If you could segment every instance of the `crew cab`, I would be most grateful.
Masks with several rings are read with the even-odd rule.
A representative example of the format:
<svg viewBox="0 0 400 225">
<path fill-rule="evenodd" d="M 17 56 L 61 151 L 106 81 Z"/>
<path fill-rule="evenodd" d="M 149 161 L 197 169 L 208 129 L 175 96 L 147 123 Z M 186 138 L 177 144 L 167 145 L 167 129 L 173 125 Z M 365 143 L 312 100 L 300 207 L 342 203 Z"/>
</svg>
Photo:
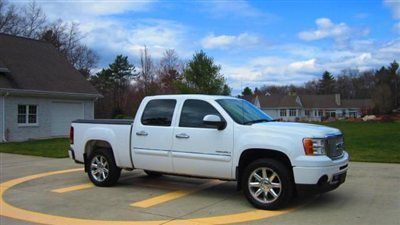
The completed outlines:
<svg viewBox="0 0 400 225">
<path fill-rule="evenodd" d="M 340 130 L 324 126 L 304 123 L 276 122 L 269 116 L 246 100 L 224 96 L 194 95 L 163 95 L 144 98 L 133 120 L 77 120 L 72 122 L 70 134 L 71 143 L 69 153 L 71 158 L 79 163 L 83 163 L 90 179 L 96 186 L 112 186 L 118 181 L 122 169 L 141 169 L 151 176 L 166 174 L 237 181 L 238 189 L 242 189 L 249 202 L 259 209 L 275 209 L 283 207 L 293 196 L 300 192 L 308 191 L 321 193 L 335 189 L 345 181 L 348 165 L 349 155 L 344 149 L 344 137 Z"/>
</svg>

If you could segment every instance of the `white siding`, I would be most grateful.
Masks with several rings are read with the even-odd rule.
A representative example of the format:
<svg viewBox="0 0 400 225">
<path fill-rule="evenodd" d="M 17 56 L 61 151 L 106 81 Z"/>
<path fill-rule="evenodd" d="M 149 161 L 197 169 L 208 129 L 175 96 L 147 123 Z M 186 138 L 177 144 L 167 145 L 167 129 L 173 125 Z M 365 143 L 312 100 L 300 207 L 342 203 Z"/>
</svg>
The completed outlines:
<svg viewBox="0 0 400 225">
<path fill-rule="evenodd" d="M 73 102 L 58 101 L 54 101 L 50 104 L 51 110 L 50 109 L 51 117 L 51 136 L 65 136 L 67 135 L 72 121 L 78 119 L 84 119 L 84 102 L 79 102 L 71 101 Z"/>
<path fill-rule="evenodd" d="M 21 141 L 31 139 L 48 138 L 54 136 L 52 130 L 52 122 L 51 124 L 52 116 L 52 107 L 53 102 L 57 102 L 66 101 L 73 102 L 81 104 L 81 112 L 84 119 L 93 119 L 94 110 L 92 105 L 94 104 L 93 100 L 73 100 L 63 99 L 45 98 L 29 97 L 25 97 L 7 96 L 6 99 L 6 128 L 8 131 L 9 137 L 9 141 Z M 38 112 L 38 126 L 19 126 L 17 122 L 17 110 L 19 104 L 24 105 L 29 104 L 33 104 L 38 106 L 37 110 Z M 74 114 L 73 109 L 66 109 L 66 113 Z M 63 135 L 63 136 L 67 136 L 68 132 Z"/>
</svg>

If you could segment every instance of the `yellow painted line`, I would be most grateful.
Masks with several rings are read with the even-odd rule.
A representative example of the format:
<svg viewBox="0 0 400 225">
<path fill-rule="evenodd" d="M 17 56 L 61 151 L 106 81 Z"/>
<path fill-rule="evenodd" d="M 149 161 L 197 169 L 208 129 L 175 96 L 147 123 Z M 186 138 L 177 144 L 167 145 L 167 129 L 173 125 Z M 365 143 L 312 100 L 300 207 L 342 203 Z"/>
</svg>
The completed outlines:
<svg viewBox="0 0 400 225">
<path fill-rule="evenodd" d="M 152 198 L 137 202 L 130 204 L 131 206 L 145 208 L 152 207 L 152 206 L 160 204 L 180 198 L 200 191 L 220 184 L 225 183 L 225 181 L 214 180 L 216 181 L 211 181 L 201 185 L 195 188 L 187 190 L 179 190 L 160 195 Z"/>
<path fill-rule="evenodd" d="M 55 171 L 37 174 L 19 178 L 7 181 L 0 184 L 0 215 L 24 221 L 35 223 L 53 225 L 159 225 L 163 224 L 174 225 L 178 225 L 182 224 L 186 225 L 209 224 L 226 224 L 252 221 L 256 220 L 265 219 L 291 212 L 304 205 L 284 210 L 273 211 L 259 210 L 252 210 L 240 213 L 209 217 L 172 220 L 174 219 L 147 221 L 136 221 L 94 220 L 52 215 L 28 210 L 16 207 L 8 203 L 4 199 L 4 193 L 9 189 L 19 184 L 33 180 L 53 175 L 81 171 L 83 169 L 71 169 L 65 170 Z"/>
<path fill-rule="evenodd" d="M 52 190 L 52 192 L 59 193 L 63 193 L 75 191 L 80 190 L 86 189 L 94 187 L 95 186 L 91 183 L 85 183 L 87 184 L 76 185 L 68 187 L 56 189 Z"/>
</svg>

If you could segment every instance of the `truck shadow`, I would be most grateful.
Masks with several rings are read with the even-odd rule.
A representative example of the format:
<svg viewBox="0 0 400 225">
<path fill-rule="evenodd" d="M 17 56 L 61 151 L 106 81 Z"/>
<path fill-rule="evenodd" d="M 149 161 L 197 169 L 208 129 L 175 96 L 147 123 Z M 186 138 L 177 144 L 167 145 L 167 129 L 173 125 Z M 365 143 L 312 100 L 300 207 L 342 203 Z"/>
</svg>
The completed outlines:
<svg viewBox="0 0 400 225">
<path fill-rule="evenodd" d="M 134 173 L 125 173 L 120 179 L 120 180 L 116 186 L 118 188 L 131 189 L 135 187 L 150 189 L 169 191 L 182 191 L 194 189 L 203 184 L 208 182 L 219 181 L 215 179 L 193 178 L 180 176 L 166 175 L 158 177 L 152 177 L 139 172 Z M 192 194 L 191 195 L 202 198 L 209 198 L 216 199 L 219 201 L 228 201 L 246 208 L 253 208 L 250 203 L 244 200 L 244 195 L 242 191 L 238 191 L 236 185 L 236 181 L 225 181 L 220 184 L 205 189 Z M 321 207 L 332 204 L 332 201 L 336 201 L 338 197 L 330 196 L 324 197 L 324 200 L 321 200 L 321 195 L 309 195 L 305 196 L 295 196 L 286 208 L 288 209 L 301 207 L 305 205 L 308 207 Z"/>
</svg>

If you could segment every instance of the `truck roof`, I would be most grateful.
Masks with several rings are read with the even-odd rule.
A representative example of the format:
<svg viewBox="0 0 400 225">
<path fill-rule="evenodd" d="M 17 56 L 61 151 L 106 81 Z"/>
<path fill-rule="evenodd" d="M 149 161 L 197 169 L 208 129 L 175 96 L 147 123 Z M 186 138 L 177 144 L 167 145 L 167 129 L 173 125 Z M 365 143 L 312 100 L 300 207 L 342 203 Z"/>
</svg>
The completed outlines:
<svg viewBox="0 0 400 225">
<path fill-rule="evenodd" d="M 177 99 L 186 99 L 190 98 L 197 99 L 209 100 L 224 99 L 238 99 L 235 97 L 219 95 L 213 95 L 195 94 L 177 94 L 173 95 L 162 95 L 148 96 L 144 98 L 151 99 L 172 99 L 170 98 Z"/>
</svg>

